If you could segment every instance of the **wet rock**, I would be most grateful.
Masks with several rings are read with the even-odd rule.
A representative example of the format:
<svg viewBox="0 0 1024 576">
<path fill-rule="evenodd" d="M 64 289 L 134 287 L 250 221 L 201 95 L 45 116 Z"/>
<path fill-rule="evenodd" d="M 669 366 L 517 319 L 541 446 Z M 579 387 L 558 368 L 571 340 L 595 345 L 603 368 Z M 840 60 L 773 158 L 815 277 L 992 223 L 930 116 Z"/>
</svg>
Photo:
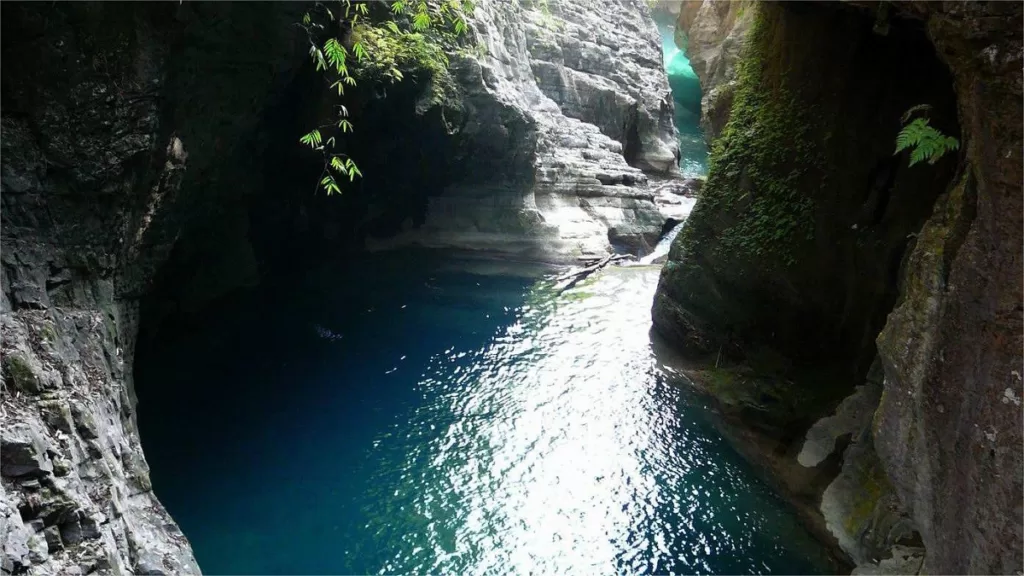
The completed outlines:
<svg viewBox="0 0 1024 576">
<path fill-rule="evenodd" d="M 43 475 L 52 473 L 53 467 L 46 452 L 47 445 L 42 436 L 38 431 L 28 425 L 20 424 L 11 427 L 5 431 L 0 441 L 0 472 L 4 476 L 15 477 Z"/>
<path fill-rule="evenodd" d="M 70 434 L 73 430 L 71 413 L 67 403 L 59 400 L 42 401 L 38 405 L 44 422 L 51 428 Z"/>
<path fill-rule="evenodd" d="M 85 539 L 80 521 L 77 514 L 68 520 L 60 524 L 59 529 L 61 539 L 65 546 L 71 547 L 80 543 Z"/>
<path fill-rule="evenodd" d="M 820 420 L 811 427 L 806 434 L 806 438 L 798 457 L 798 462 L 805 467 L 817 466 L 835 451 L 839 439 L 844 436 L 859 436 L 868 426 L 880 399 L 882 388 L 881 380 L 858 386 L 853 394 L 844 399 L 834 414 Z"/>
<path fill-rule="evenodd" d="M 457 152 L 472 160 L 465 171 L 488 175 L 487 182 L 458 183 L 429 199 L 424 225 L 388 239 L 370 239 L 367 244 L 370 249 L 383 249 L 409 243 L 511 253 L 547 260 L 572 261 L 583 255 L 602 255 L 613 251 L 613 242 L 633 252 L 652 246 L 665 220 L 647 187 L 647 174 L 675 173 L 676 149 L 668 84 L 662 66 L 658 33 L 645 2 L 633 0 L 612 3 L 596 0 L 547 0 L 541 2 L 490 2 L 479 4 L 471 24 L 487 51 L 457 65 L 466 113 L 462 135 L 472 153 Z"/>
<path fill-rule="evenodd" d="M 0 526 L 0 531 L 5 528 L 6 532 L 0 535 L 3 545 L 3 554 L 2 565 L 4 569 L 10 573 L 16 572 L 27 567 L 31 564 L 30 556 L 31 552 L 29 543 L 33 535 L 18 519 L 12 519 L 13 521 L 5 522 L 6 526 Z"/>
<path fill-rule="evenodd" d="M 670 195 L 683 196 L 690 198 L 696 198 L 705 182 L 705 178 L 684 178 L 680 179 L 674 179 L 665 181 L 657 185 L 653 191 L 656 196 Z"/>
<path fill-rule="evenodd" d="M 101 537 L 102 535 L 99 528 L 101 522 L 91 516 L 83 514 L 80 518 L 81 537 L 85 539 L 96 539 Z"/>
<path fill-rule="evenodd" d="M 92 414 L 79 404 L 73 404 L 70 409 L 76 429 L 81 437 L 86 440 L 94 440 L 100 437 L 98 429 Z"/>
<path fill-rule="evenodd" d="M 725 130 L 712 154 L 713 168 L 695 211 L 663 271 L 653 315 L 656 329 L 680 346 L 711 353 L 724 343 L 762 339 L 792 342 L 788 354 L 813 362 L 811 351 L 845 330 L 847 335 L 822 348 L 846 347 L 857 372 L 868 369 L 874 340 L 885 371 L 885 390 L 873 420 L 872 443 L 880 465 L 869 465 L 869 450 L 854 458 L 861 441 L 851 443 L 849 484 L 836 499 L 865 505 L 850 535 L 878 543 L 891 539 L 891 523 L 873 524 L 886 499 L 870 495 L 873 479 L 886 479 L 918 531 L 927 554 L 901 554 L 912 564 L 895 570 L 915 573 L 1015 573 L 1024 565 L 1022 408 L 1015 400 L 1024 396 L 1021 307 L 1022 181 L 1021 37 L 1022 7 L 1017 3 L 892 3 L 886 35 L 874 33 L 877 3 L 853 2 L 818 12 L 808 3 L 800 13 L 769 2 L 746 7 L 761 14 L 781 7 L 787 23 L 770 25 L 755 74 L 816 108 L 803 124 L 810 129 L 822 118 L 851 123 L 831 133 L 860 134 L 854 151 L 838 152 L 846 144 L 818 137 L 810 150 L 838 147 L 827 155 L 842 165 L 835 172 L 781 187 L 796 194 L 775 207 L 814 227 L 807 236 L 770 225 L 751 226 L 770 186 L 757 172 L 769 165 L 746 155 L 774 132 L 748 112 L 784 102 L 766 98 L 751 108 L 741 73 L 732 92 L 731 120 L 757 120 L 742 132 Z M 878 118 L 899 118 L 909 101 L 944 102 L 933 111 L 932 124 L 941 122 L 971 146 L 920 173 L 900 162 L 885 185 L 869 184 L 892 147 L 891 137 L 866 128 Z M 848 90 L 826 84 L 849 81 L 858 88 L 891 74 L 879 88 L 902 87 L 864 109 L 845 100 L 836 114 L 823 112 Z M 898 56 L 861 59 L 862 48 L 903 41 Z M 794 85 L 802 53 L 826 66 Z M 807 41 L 820 33 L 818 40 L 786 57 L 772 51 Z M 763 150 L 797 150 L 796 135 Z M 774 236 L 796 240 L 771 257 Z M 828 166 L 810 154 L 795 161 L 802 166 Z M 804 213 L 800 202 L 826 190 Z M 855 51 L 843 31 L 862 37 Z M 735 258 L 745 240 L 749 256 Z M 844 28 L 859 17 L 860 31 Z M 772 64 L 787 62 L 783 75 Z M 784 115 L 789 126 L 797 115 Z"/>
</svg>

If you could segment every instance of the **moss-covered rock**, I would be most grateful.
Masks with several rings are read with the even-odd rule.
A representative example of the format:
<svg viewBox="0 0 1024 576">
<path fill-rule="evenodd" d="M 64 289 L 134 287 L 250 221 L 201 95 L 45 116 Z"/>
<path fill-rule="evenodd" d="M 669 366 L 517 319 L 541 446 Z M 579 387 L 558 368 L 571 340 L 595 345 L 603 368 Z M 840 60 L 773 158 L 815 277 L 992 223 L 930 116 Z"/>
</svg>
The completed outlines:
<svg viewBox="0 0 1024 576">
<path fill-rule="evenodd" d="M 948 133 L 957 134 L 954 100 L 948 77 L 920 29 L 893 27 L 888 36 L 874 34 L 872 17 L 842 6 L 798 6 L 767 3 L 751 8 L 753 23 L 736 74 L 735 90 L 728 123 L 712 148 L 709 176 L 687 226 L 674 243 L 662 275 L 653 313 L 656 330 L 677 342 L 705 353 L 747 347 L 753 343 L 766 344 L 789 356 L 813 362 L 828 358 L 852 363 L 851 382 L 861 380 L 875 354 L 871 344 L 896 296 L 895 278 L 908 236 L 921 227 L 935 198 L 943 192 L 956 162 L 951 158 L 933 167 L 911 169 L 891 152 L 902 113 L 915 102 L 932 102 L 936 123 Z"/>
<path fill-rule="evenodd" d="M 3 359 L 4 375 L 6 381 L 12 384 L 18 390 L 29 393 L 34 394 L 38 393 L 42 391 L 41 378 L 37 375 L 38 367 L 35 371 L 24 354 L 9 354 Z"/>
</svg>

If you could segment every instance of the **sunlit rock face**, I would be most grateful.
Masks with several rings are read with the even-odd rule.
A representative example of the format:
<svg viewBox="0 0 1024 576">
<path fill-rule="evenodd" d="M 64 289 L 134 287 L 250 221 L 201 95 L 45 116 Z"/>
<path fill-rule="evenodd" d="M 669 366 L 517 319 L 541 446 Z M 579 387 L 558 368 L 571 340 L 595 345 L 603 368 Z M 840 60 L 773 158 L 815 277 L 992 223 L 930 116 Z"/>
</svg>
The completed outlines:
<svg viewBox="0 0 1024 576">
<path fill-rule="evenodd" d="M 463 96 L 465 120 L 459 129 L 460 178 L 430 200 L 424 225 L 389 240 L 370 242 L 374 248 L 410 243 L 512 252 L 550 259 L 566 259 L 588 254 L 603 254 L 615 248 L 633 252 L 649 251 L 656 243 L 664 222 L 647 185 L 648 174 L 676 175 L 677 150 L 670 92 L 664 72 L 658 34 L 646 3 L 640 0 L 621 2 L 551 0 L 514 2 L 492 0 L 479 3 L 471 24 L 481 54 L 456 63 Z"/>
</svg>

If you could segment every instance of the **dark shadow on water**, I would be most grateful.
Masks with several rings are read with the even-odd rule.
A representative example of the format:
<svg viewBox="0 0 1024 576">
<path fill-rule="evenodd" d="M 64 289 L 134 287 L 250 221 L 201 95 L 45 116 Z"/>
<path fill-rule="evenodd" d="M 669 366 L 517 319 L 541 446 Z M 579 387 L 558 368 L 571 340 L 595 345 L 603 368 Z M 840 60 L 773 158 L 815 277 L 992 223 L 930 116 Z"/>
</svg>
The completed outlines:
<svg viewBox="0 0 1024 576">
<path fill-rule="evenodd" d="M 508 325 L 538 270 L 520 268 L 521 276 L 471 273 L 487 263 L 454 267 L 432 253 L 379 255 L 367 263 L 315 270 L 285 278 L 271 278 L 259 288 L 235 295 L 208 312 L 201 327 L 164 334 L 137 358 L 136 386 L 139 399 L 139 425 L 157 494 L 191 540 L 201 567 L 208 573 L 296 573 L 365 570 L 366 564 L 348 562 L 336 545 L 341 535 L 361 528 L 366 519 L 351 495 L 368 492 L 364 480 L 349 473 L 369 444 L 420 402 L 420 372 L 432 356 L 447 349 L 477 349 Z M 293 542 L 279 541 L 261 527 L 275 523 L 295 537 Z M 250 534 L 237 533 L 246 524 L 254 528 Z M 259 558 L 246 563 L 248 552 Z"/>
</svg>

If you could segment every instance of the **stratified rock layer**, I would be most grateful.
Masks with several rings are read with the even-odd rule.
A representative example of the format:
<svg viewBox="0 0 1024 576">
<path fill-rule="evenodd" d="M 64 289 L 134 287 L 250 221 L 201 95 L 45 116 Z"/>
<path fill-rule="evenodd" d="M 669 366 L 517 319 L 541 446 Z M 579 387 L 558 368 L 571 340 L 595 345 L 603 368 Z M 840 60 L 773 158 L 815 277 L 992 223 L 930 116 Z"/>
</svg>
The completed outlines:
<svg viewBox="0 0 1024 576">
<path fill-rule="evenodd" d="M 645 1 L 629 0 L 625 2 L 540 0 L 531 2 L 480 2 L 472 25 L 482 53 L 456 64 L 466 113 L 458 134 L 462 144 L 458 155 L 467 176 L 430 200 L 424 225 L 394 238 L 372 244 L 378 248 L 409 242 L 516 253 L 555 260 L 608 252 L 615 247 L 634 252 L 651 250 L 665 223 L 647 186 L 647 174 L 675 174 L 677 158 L 671 97 L 664 71 L 657 31 Z M 494 169 L 485 164 L 500 158 L 510 169 Z"/>
<path fill-rule="evenodd" d="M 0 503 L 0 564 L 5 574 L 191 574 L 199 571 L 187 541 L 153 493 L 135 421 L 132 368 L 139 318 L 139 301 L 187 225 L 201 220 L 218 203 L 237 199 L 254 174 L 244 162 L 221 162 L 247 146 L 246 133 L 259 118 L 276 76 L 301 54 L 289 25 L 301 16 L 296 6 L 270 3 L 241 9 L 230 5 L 61 4 L 57 5 L 3 4 L 2 218 L 2 297 L 0 301 L 3 377 Z M 237 258 L 237 278 L 245 277 L 245 258 Z"/>
</svg>

